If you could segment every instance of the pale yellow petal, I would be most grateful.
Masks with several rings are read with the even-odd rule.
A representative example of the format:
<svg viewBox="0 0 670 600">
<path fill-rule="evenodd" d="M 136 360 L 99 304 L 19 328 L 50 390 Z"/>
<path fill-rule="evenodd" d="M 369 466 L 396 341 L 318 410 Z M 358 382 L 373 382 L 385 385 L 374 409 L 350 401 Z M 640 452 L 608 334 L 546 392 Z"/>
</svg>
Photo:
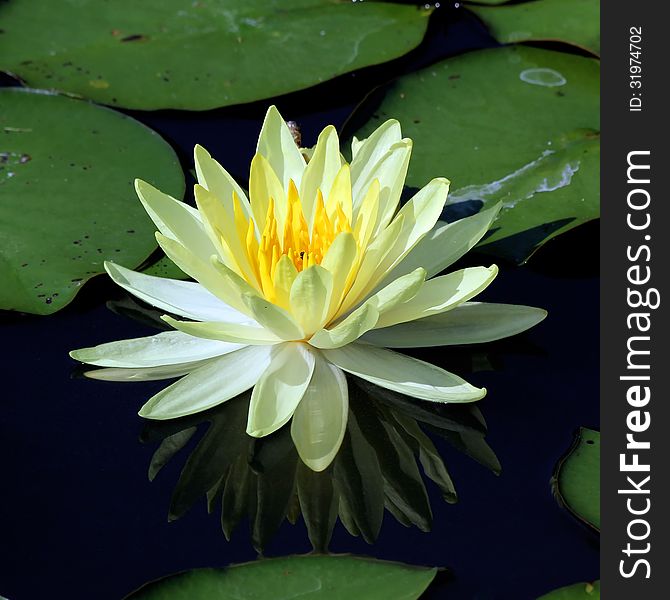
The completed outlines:
<svg viewBox="0 0 670 600">
<path fill-rule="evenodd" d="M 353 155 L 351 164 L 352 180 L 354 187 L 354 201 L 356 210 L 366 191 L 370 181 L 375 178 L 373 171 L 379 162 L 388 152 L 393 144 L 401 141 L 402 137 L 400 124 L 397 120 L 391 119 L 383 123 L 367 138 L 352 144 Z"/>
<path fill-rule="evenodd" d="M 297 187 L 300 188 L 303 173 L 306 167 L 306 163 L 295 142 L 288 127 L 275 106 L 271 106 L 268 110 L 262 127 L 257 146 L 257 152 L 266 158 L 279 179 L 284 189 L 288 189 L 289 180 L 293 180 Z"/>
<path fill-rule="evenodd" d="M 374 178 L 380 181 L 380 196 L 377 223 L 373 235 L 376 235 L 386 227 L 396 213 L 402 192 L 409 165 L 412 148 L 412 140 L 405 139 L 393 146 L 386 157 L 381 160 L 374 170 Z M 368 182 L 362 184 L 364 189 Z"/>
<path fill-rule="evenodd" d="M 248 315 L 249 311 L 245 304 L 241 301 L 240 295 L 235 288 L 231 287 L 229 283 L 221 277 L 210 261 L 206 261 L 196 256 L 178 242 L 164 236 L 157 232 L 156 237 L 159 244 L 168 257 L 183 271 L 201 284 L 210 292 L 238 311 Z"/>
<path fill-rule="evenodd" d="M 205 230 L 199 214 L 196 210 L 186 204 L 175 199 L 141 180 L 137 179 L 135 183 L 136 192 L 146 211 L 163 235 L 176 241 L 189 248 L 190 252 L 202 259 L 207 259 L 212 254 L 217 252 L 216 248 L 212 243 Z"/>
<path fill-rule="evenodd" d="M 274 199 L 274 209 L 278 224 L 278 230 L 282 233 L 286 215 L 286 191 L 277 175 L 268 161 L 262 154 L 256 154 L 252 160 L 250 174 L 249 187 L 251 206 L 255 221 L 260 232 L 264 231 L 270 198 Z"/>
<path fill-rule="evenodd" d="M 354 237 L 351 233 L 345 232 L 338 235 L 329 248 L 320 265 L 329 271 L 333 277 L 333 285 L 329 309 L 328 308 L 327 323 L 334 317 L 338 310 L 345 294 L 352 270 L 356 262 L 358 251 Z"/>
<path fill-rule="evenodd" d="M 331 295 L 333 290 L 333 277 L 331 273 L 320 265 L 314 265 L 299 273 L 296 278 L 290 291 L 290 301 L 291 311 L 307 336 L 320 328 L 325 324 L 330 304 Z"/>
<path fill-rule="evenodd" d="M 303 339 L 305 334 L 292 315 L 280 307 L 255 294 L 245 294 L 244 299 L 255 320 L 278 337 L 287 341 Z"/>
<path fill-rule="evenodd" d="M 374 328 L 379 318 L 379 313 L 374 305 L 370 303 L 366 303 L 354 311 L 341 322 L 330 329 L 322 329 L 316 332 L 309 340 L 309 344 L 317 348 L 325 349 L 330 348 L 338 348 L 347 345 L 359 338 L 364 334 Z"/>
<path fill-rule="evenodd" d="M 361 205 L 355 220 L 354 231 L 359 247 L 364 251 L 370 242 L 374 230 L 376 226 L 379 207 L 379 203 L 380 185 L 378 180 L 374 179 L 370 185 Z"/>
<path fill-rule="evenodd" d="M 394 281 L 368 299 L 341 322 L 333 327 L 319 331 L 308 341 L 312 345 L 319 348 L 336 348 L 353 342 L 368 331 L 375 327 L 381 315 L 415 296 L 423 284 L 425 277 L 425 270 L 418 268 L 413 272 Z"/>
<path fill-rule="evenodd" d="M 500 211 L 502 204 L 500 203 L 493 207 L 473 215 L 448 224 L 438 221 L 431 231 L 426 234 L 410 252 L 386 277 L 391 279 L 409 272 L 418 266 L 426 267 L 428 279 L 447 268 L 477 244 L 487 232 Z"/>
<path fill-rule="evenodd" d="M 271 345 L 283 341 L 270 331 L 255 324 L 245 324 L 221 322 L 204 322 L 180 321 L 165 314 L 162 319 L 176 329 L 189 335 L 210 340 L 217 340 L 236 344 L 253 345 Z"/>
<path fill-rule="evenodd" d="M 472 298 L 488 286 L 498 273 L 498 268 L 494 265 L 488 268 L 482 267 L 467 268 L 444 276 L 437 277 L 426 282 L 415 296 L 410 300 L 398 305 L 386 312 L 379 320 L 376 327 L 380 328 L 430 316 L 447 311 Z"/>
<path fill-rule="evenodd" d="M 274 278 L 274 289 L 276 297 L 275 303 L 285 309 L 290 309 L 290 292 L 293 284 L 298 274 L 298 272 L 293 262 L 287 255 L 283 255 L 279 260 L 275 269 Z"/>
<path fill-rule="evenodd" d="M 304 172 L 300 188 L 300 196 L 306 220 L 311 228 L 314 214 L 314 208 L 317 196 L 317 190 L 321 190 L 324 198 L 328 198 L 333 183 L 342 163 L 339 150 L 339 140 L 335 128 L 330 124 L 320 134 L 313 154 Z"/>
<path fill-rule="evenodd" d="M 397 218 L 403 218 L 403 225 L 391 248 L 377 266 L 374 273 L 370 275 L 368 285 L 372 289 L 386 277 L 387 273 L 400 263 L 435 224 L 442 211 L 447 197 L 449 186 L 449 181 L 443 178 L 433 180 L 410 199 L 399 212 Z"/>
<path fill-rule="evenodd" d="M 249 202 L 243 189 L 238 185 L 230 174 L 200 145 L 196 145 L 194 151 L 194 158 L 197 178 L 199 183 L 205 188 L 221 199 L 228 211 L 232 214 L 233 207 L 229 203 L 234 192 L 240 200 L 245 215 L 248 219 L 251 214 Z"/>
<path fill-rule="evenodd" d="M 247 434 L 256 437 L 262 437 L 271 434 L 288 422 L 302 398 L 311 380 L 314 368 L 314 353 L 303 343 L 286 343 L 273 347 L 269 365 L 255 386 L 251 397 L 247 427 Z"/>
<path fill-rule="evenodd" d="M 404 217 L 399 215 L 367 248 L 363 257 L 362 261 L 351 288 L 347 294 L 340 308 L 339 315 L 350 309 L 363 299 L 372 291 L 374 285 L 371 280 L 379 265 L 384 259 L 393 246 L 404 224 Z"/>
<path fill-rule="evenodd" d="M 224 264 L 251 283 L 254 288 L 259 289 L 255 273 L 246 250 L 245 238 L 241 238 L 235 222 L 235 215 L 225 208 L 223 200 L 197 183 L 194 187 L 196 203 L 204 219 L 205 226 Z M 235 202 L 231 197 L 230 204 Z"/>
<path fill-rule="evenodd" d="M 525 306 L 467 302 L 448 311 L 424 318 L 370 331 L 363 336 L 364 341 L 378 346 L 394 348 L 409 348 L 484 343 L 515 335 L 532 327 L 544 319 L 547 314 L 546 310 Z"/>
<path fill-rule="evenodd" d="M 315 353 L 315 366 L 311 381 L 294 413 L 291 424 L 291 434 L 299 455 L 303 462 L 314 471 L 322 471 L 330 465 L 339 450 L 347 428 L 348 406 L 348 388 L 346 378 L 342 371 Z"/>
<path fill-rule="evenodd" d="M 352 194 L 350 169 L 349 165 L 345 163 L 339 170 L 333 182 L 329 194 L 324 193 L 324 197 L 327 197 L 326 206 L 326 211 L 330 219 L 333 220 L 337 217 L 337 207 L 339 205 L 347 218 L 349 223 L 352 223 Z"/>
</svg>

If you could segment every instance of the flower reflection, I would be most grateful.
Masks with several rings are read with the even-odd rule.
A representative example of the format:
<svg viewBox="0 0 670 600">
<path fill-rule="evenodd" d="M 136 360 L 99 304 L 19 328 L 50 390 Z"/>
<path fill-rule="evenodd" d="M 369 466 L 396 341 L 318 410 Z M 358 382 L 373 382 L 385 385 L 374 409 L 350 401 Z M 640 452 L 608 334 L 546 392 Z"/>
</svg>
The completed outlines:
<svg viewBox="0 0 670 600">
<path fill-rule="evenodd" d="M 423 475 L 438 486 L 445 501 L 453 504 L 457 499 L 456 490 L 442 458 L 426 431 L 443 438 L 496 472 L 500 464 L 484 439 L 486 426 L 479 409 L 471 405 L 439 405 L 417 402 L 401 394 L 349 378 L 350 405 L 347 428 L 341 448 L 332 464 L 323 472 L 315 472 L 300 461 L 287 425 L 264 439 L 253 438 L 246 433 L 249 392 L 203 413 L 168 421 L 148 421 L 142 439 L 147 442 L 162 440 L 151 461 L 149 473 L 150 480 L 196 436 L 200 426 L 208 425 L 186 460 L 171 500 L 169 518 L 174 521 L 184 515 L 194 503 L 206 498 L 210 512 L 220 511 L 222 528 L 227 540 L 245 516 L 250 520 L 252 544 L 261 553 L 285 519 L 295 524 L 302 515 L 312 546 L 317 551 L 326 551 L 338 517 L 349 533 L 373 543 L 379 534 L 385 509 L 402 524 L 428 531 L 432 524 L 432 511 Z"/>
</svg>

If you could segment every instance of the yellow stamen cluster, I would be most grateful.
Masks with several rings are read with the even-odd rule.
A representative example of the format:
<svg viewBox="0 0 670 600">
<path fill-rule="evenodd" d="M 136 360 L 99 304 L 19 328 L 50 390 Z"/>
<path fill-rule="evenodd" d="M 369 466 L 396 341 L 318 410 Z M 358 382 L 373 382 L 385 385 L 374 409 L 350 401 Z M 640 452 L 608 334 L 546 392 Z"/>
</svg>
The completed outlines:
<svg viewBox="0 0 670 600">
<path fill-rule="evenodd" d="M 275 276 L 278 264 L 285 255 L 299 273 L 311 266 L 320 264 L 334 240 L 340 233 L 352 231 L 351 223 L 340 203 L 336 203 L 329 216 L 320 189 L 317 194 L 311 233 L 303 209 L 297 188 L 291 179 L 288 190 L 286 214 L 282 233 L 277 218 L 274 198 L 270 197 L 263 231 L 258 242 L 255 232 L 256 225 L 252 217 L 247 221 L 237 197 L 234 198 L 234 213 L 237 233 L 245 248 L 250 265 L 265 296 L 273 301 L 276 295 Z"/>
</svg>

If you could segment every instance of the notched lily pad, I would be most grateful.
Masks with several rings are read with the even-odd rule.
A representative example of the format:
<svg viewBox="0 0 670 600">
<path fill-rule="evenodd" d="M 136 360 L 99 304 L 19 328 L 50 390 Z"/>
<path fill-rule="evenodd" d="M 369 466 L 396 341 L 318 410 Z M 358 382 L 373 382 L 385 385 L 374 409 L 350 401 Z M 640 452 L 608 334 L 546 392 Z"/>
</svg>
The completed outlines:
<svg viewBox="0 0 670 600">
<path fill-rule="evenodd" d="M 523 263 L 541 244 L 567 230 L 599 216 L 599 62 L 594 59 L 522 46 L 477 51 L 459 56 L 401 78 L 384 90 L 382 99 L 377 93 L 360 107 L 352 123 L 373 115 L 355 134 L 359 139 L 367 137 L 378 124 L 389 118 L 397 118 L 403 126 L 403 134 L 415 141 L 406 184 L 419 189 L 435 176 L 445 175 L 453 182 L 443 218 L 450 221 L 456 208 L 467 208 L 466 214 L 503 202 L 503 208 L 490 236 L 480 242 L 481 250 Z"/>
<path fill-rule="evenodd" d="M 585 428 L 580 428 L 569 454 L 559 462 L 552 480 L 552 487 L 559 502 L 564 506 L 578 519 L 597 530 L 600 528 L 600 432 Z"/>
<path fill-rule="evenodd" d="M 426 589 L 436 574 L 436 568 L 416 567 L 399 563 L 388 562 L 353 556 L 317 556 L 313 555 L 266 559 L 229 567 L 225 569 L 198 569 L 170 576 L 147 584 L 127 597 L 127 600 L 226 600 L 232 598 L 253 598 L 259 600 L 287 600 L 297 598 L 308 600 L 338 600 L 342 598 L 373 600 L 416 600 Z"/>
<path fill-rule="evenodd" d="M 600 582 L 596 581 L 592 583 L 580 583 L 560 588 L 540 597 L 538 600 L 600 600 Z"/>
<path fill-rule="evenodd" d="M 382 2 L 357 3 L 328 0 L 284 0 L 275 3 L 264 0 L 211 0 L 207 2 L 185 2 L 181 0 L 116 0 L 101 10 L 98 0 L 35 0 L 0 3 L 0 18 L 4 32 L 0 39 L 0 69 L 16 74 L 31 86 L 61 90 L 115 106 L 140 109 L 173 108 L 199 110 L 249 102 L 303 89 L 355 69 L 395 59 L 417 46 L 425 34 L 430 10 Z"/>
<path fill-rule="evenodd" d="M 131 268 L 141 263 L 155 248 L 154 227 L 135 195 L 132 181 L 138 176 L 179 197 L 184 193 L 183 176 L 175 153 L 157 134 L 129 117 L 87 102 L 42 92 L 17 88 L 0 89 L 0 280 L 0 309 L 42 314 L 53 313 L 69 303 L 87 280 L 104 271 L 103 261 L 110 260 Z"/>
<path fill-rule="evenodd" d="M 600 53 L 600 4 L 598 0 L 535 0 L 530 2 L 515 3 L 504 6 L 468 6 L 487 26 L 495 38 L 502 43 L 515 43 L 527 41 L 558 41 L 577 46 L 597 55 Z"/>
</svg>

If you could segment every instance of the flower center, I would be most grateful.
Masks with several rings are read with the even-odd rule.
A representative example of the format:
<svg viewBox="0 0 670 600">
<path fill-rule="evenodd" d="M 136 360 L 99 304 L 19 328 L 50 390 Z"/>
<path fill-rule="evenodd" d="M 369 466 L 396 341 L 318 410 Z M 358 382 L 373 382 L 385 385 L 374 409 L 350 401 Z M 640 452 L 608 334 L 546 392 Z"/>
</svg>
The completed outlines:
<svg viewBox="0 0 670 600">
<path fill-rule="evenodd" d="M 318 189 L 311 232 L 305 216 L 299 194 L 294 182 L 290 179 L 283 230 L 277 217 L 274 198 L 269 199 L 264 228 L 258 241 L 255 234 L 256 225 L 252 217 L 247 223 L 243 215 L 237 199 L 235 199 L 235 218 L 237 222 L 237 229 L 246 251 L 249 262 L 266 297 L 273 302 L 276 298 L 276 282 L 277 266 L 283 257 L 287 257 L 298 273 L 314 265 L 320 264 L 334 240 L 340 233 L 352 231 L 351 223 L 340 202 L 329 203 L 328 209 L 324 203 L 322 192 Z"/>
</svg>

